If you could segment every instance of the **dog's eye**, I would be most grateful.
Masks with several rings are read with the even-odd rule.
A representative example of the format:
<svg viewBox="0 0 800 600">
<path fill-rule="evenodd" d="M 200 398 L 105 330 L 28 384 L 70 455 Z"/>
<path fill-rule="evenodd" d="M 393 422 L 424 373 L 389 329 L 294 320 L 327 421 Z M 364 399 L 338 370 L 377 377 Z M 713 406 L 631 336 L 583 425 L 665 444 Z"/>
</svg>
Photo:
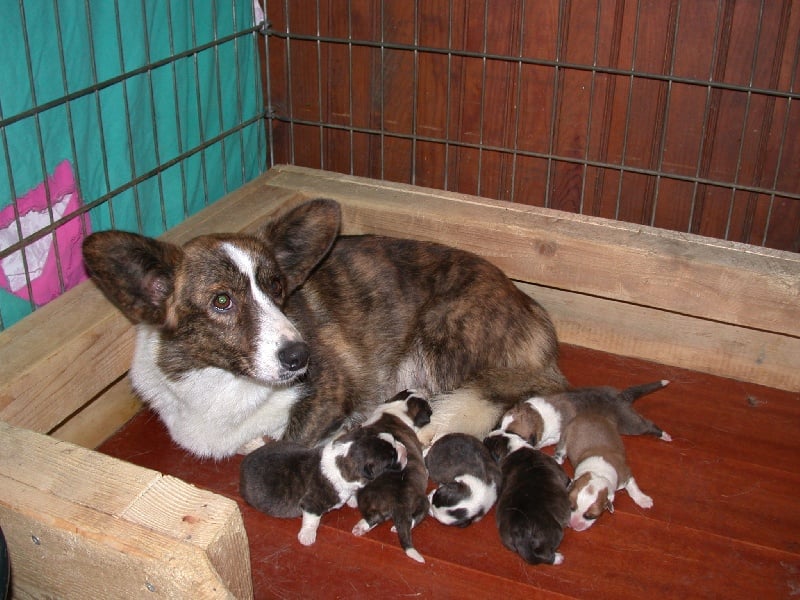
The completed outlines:
<svg viewBox="0 0 800 600">
<path fill-rule="evenodd" d="M 231 297 L 225 293 L 218 293 L 213 297 L 212 304 L 213 308 L 217 311 L 222 312 L 229 310 L 233 304 Z"/>
</svg>

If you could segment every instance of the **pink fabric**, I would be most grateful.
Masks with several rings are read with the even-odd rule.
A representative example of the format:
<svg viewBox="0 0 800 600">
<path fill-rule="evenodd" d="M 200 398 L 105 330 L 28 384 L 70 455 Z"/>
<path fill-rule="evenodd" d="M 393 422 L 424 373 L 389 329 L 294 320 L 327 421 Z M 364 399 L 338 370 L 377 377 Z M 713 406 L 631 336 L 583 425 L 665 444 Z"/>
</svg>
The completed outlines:
<svg viewBox="0 0 800 600">
<path fill-rule="evenodd" d="M 38 307 L 57 297 L 62 291 L 52 233 L 24 248 L 34 301 Z M 55 230 L 63 282 L 65 291 L 86 278 L 81 251 L 84 234 L 90 233 L 90 222 L 87 215 L 68 221 Z M 57 220 L 74 212 L 81 206 L 81 201 L 70 163 L 65 160 L 59 164 L 48 180 L 53 219 Z M 16 201 L 17 209 L 21 221 L 23 238 L 29 236 L 52 222 L 48 208 L 48 198 L 44 182 Z M 21 252 L 17 251 L 0 262 L 0 287 L 24 299 L 29 299 Z M 0 212 L 0 248 L 5 248 L 19 241 L 19 228 L 15 218 L 14 205 L 9 205 Z M 80 224 L 83 220 L 85 228 Z"/>
</svg>

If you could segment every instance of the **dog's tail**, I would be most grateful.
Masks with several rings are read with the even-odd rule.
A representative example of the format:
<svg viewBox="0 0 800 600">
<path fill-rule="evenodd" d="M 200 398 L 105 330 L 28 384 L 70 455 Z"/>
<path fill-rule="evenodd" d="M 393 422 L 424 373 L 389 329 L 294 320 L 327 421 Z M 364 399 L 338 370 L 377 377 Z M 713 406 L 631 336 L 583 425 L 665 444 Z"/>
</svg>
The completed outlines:
<svg viewBox="0 0 800 600">
<path fill-rule="evenodd" d="M 664 387 L 669 384 L 669 380 L 664 379 L 659 381 L 628 387 L 619 394 L 620 399 L 631 404 L 638 398 L 656 391 Z"/>
</svg>

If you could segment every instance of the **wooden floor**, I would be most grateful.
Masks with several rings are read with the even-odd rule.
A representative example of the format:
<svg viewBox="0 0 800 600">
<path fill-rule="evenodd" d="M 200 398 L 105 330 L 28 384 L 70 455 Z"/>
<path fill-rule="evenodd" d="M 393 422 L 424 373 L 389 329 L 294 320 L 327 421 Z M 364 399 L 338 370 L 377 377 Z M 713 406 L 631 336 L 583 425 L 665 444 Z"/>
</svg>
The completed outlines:
<svg viewBox="0 0 800 600">
<path fill-rule="evenodd" d="M 175 476 L 240 501 L 250 541 L 255 598 L 535 598 L 539 597 L 612 598 L 800 598 L 800 395 L 567 346 L 562 348 L 562 368 L 574 385 L 612 385 L 619 387 L 665 378 L 673 381 L 669 387 L 638 401 L 638 410 L 673 435 L 672 444 L 649 438 L 625 438 L 631 468 L 642 490 L 654 498 L 653 509 L 637 508 L 624 491 L 617 494 L 615 514 L 605 514 L 588 532 L 567 531 L 560 549 L 566 558 L 561 566 L 530 566 L 500 544 L 492 514 L 467 529 L 449 528 L 429 518 L 414 530 L 415 545 L 428 561 L 423 566 L 405 557 L 387 523 L 358 539 L 349 532 L 360 516 L 349 507 L 324 516 L 315 546 L 305 548 L 296 541 L 299 519 L 281 520 L 268 517 L 246 506 L 237 495 L 239 457 L 217 462 L 195 460 L 172 444 L 157 418 L 148 411 L 141 412 L 99 449 L 107 454 Z"/>
</svg>

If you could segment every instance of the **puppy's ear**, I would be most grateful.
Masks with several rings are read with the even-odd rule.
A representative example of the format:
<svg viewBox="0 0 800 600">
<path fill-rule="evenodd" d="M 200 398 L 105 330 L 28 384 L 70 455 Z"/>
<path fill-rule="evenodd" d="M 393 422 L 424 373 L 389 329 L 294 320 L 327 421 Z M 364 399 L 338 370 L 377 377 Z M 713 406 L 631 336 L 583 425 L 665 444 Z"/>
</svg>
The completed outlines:
<svg viewBox="0 0 800 600">
<path fill-rule="evenodd" d="M 340 229 L 341 211 L 338 203 L 332 200 L 316 199 L 300 205 L 262 227 L 256 234 L 271 247 L 280 267 L 287 279 L 287 287 L 289 291 L 293 290 L 305 281 L 311 271 L 328 253 Z"/>
<path fill-rule="evenodd" d="M 366 480 L 372 481 L 375 477 L 375 464 L 371 461 L 366 461 L 362 468 L 362 475 Z"/>
<path fill-rule="evenodd" d="M 413 396 L 408 399 L 409 411 L 414 415 L 413 419 L 413 423 L 416 428 L 420 428 L 430 423 L 431 421 L 432 410 L 430 405 L 427 400 L 417 396 Z"/>
<path fill-rule="evenodd" d="M 469 489 L 463 482 L 446 482 L 439 486 L 434 493 L 432 497 L 432 504 L 437 507 L 447 507 L 456 505 L 469 494 Z"/>
<path fill-rule="evenodd" d="M 83 242 L 83 255 L 87 273 L 108 299 L 112 301 L 132 322 L 162 325 L 166 322 L 167 302 L 174 289 L 174 270 L 183 258 L 183 251 L 177 246 L 133 233 L 117 231 L 106 231 L 92 234 Z"/>
<path fill-rule="evenodd" d="M 503 460 L 508 453 L 508 443 L 504 435 L 488 435 L 483 441 L 484 446 L 488 449 L 490 454 L 495 461 L 499 463 Z"/>
<path fill-rule="evenodd" d="M 401 400 L 405 400 L 414 394 L 411 390 L 404 390 L 399 392 L 393 396 L 385 400 L 383 404 L 387 404 Z"/>
</svg>

